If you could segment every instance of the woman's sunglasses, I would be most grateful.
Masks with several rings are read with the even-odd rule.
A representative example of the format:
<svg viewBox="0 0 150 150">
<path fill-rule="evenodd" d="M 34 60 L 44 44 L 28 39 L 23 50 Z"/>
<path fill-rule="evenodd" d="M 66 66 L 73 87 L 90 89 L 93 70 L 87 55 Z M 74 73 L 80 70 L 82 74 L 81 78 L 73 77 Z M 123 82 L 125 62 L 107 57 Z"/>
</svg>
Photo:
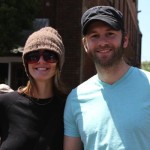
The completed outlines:
<svg viewBox="0 0 150 150">
<path fill-rule="evenodd" d="M 46 50 L 38 50 L 36 51 L 30 52 L 25 55 L 25 61 L 29 64 L 37 63 L 42 55 L 44 60 L 45 61 L 48 63 L 56 63 L 58 61 L 58 57 L 57 53 L 56 53 L 52 51 Z"/>
</svg>

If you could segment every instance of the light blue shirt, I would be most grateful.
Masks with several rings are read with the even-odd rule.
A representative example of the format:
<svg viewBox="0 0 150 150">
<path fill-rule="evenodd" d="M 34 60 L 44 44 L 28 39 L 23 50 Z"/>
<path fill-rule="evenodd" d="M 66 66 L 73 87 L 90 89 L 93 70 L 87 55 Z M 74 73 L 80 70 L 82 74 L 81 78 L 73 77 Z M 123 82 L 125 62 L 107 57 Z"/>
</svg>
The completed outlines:
<svg viewBox="0 0 150 150">
<path fill-rule="evenodd" d="M 131 67 L 125 75 L 119 80 L 115 83 L 111 85 L 103 82 L 98 79 L 98 75 L 94 76 L 74 89 L 72 91 L 68 96 L 64 114 L 65 135 L 72 137 L 81 137 L 81 139 L 84 144 L 84 149 L 87 150 L 150 150 L 150 73 L 137 68 Z"/>
</svg>

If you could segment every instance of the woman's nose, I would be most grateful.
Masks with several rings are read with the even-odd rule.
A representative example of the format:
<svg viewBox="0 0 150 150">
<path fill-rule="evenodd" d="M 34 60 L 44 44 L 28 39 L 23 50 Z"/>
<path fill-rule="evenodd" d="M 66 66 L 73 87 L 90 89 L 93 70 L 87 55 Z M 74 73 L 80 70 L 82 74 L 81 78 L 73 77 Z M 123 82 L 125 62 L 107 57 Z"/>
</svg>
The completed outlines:
<svg viewBox="0 0 150 150">
<path fill-rule="evenodd" d="M 42 63 L 40 62 L 46 62 L 44 59 L 43 55 L 41 55 L 38 62 Z"/>
</svg>

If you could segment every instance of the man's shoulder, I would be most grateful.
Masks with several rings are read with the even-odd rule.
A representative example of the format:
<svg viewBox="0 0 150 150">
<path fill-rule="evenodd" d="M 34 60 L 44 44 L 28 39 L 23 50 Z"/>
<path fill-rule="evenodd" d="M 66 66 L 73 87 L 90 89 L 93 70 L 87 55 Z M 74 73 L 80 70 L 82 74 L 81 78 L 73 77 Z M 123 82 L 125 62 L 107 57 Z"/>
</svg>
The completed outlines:
<svg viewBox="0 0 150 150">
<path fill-rule="evenodd" d="M 136 73 L 144 77 L 150 78 L 150 72 L 143 69 L 138 68 L 134 67 Z"/>
<path fill-rule="evenodd" d="M 88 94 L 92 91 L 94 91 L 94 89 L 99 87 L 99 82 L 98 75 L 95 75 L 93 76 L 79 85 L 70 92 L 69 97 L 71 96 L 72 97 L 79 97 L 79 95 L 84 95 Z"/>
<path fill-rule="evenodd" d="M 98 80 L 98 75 L 97 74 L 93 76 L 79 85 L 76 87 L 78 88 L 86 86 L 90 86 L 93 85 L 98 82 L 99 78 Z"/>
<path fill-rule="evenodd" d="M 133 69 L 132 76 L 131 76 L 133 81 L 135 81 L 141 84 L 142 85 L 150 85 L 150 72 L 147 71 L 139 68 L 134 67 Z"/>
</svg>

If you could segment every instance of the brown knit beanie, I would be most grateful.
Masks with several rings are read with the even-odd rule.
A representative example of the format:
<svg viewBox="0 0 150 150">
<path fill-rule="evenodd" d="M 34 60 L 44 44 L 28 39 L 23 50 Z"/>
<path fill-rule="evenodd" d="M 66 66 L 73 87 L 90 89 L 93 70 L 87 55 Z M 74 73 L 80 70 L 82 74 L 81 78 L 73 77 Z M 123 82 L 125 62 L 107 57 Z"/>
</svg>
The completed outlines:
<svg viewBox="0 0 150 150">
<path fill-rule="evenodd" d="M 28 38 L 25 44 L 23 52 L 23 57 L 22 55 L 24 65 L 28 75 L 27 65 L 26 67 L 27 64 L 25 64 L 24 56 L 28 53 L 32 51 L 35 51 L 40 49 L 44 49 L 56 52 L 58 54 L 59 58 L 59 67 L 60 71 L 61 71 L 64 61 L 64 55 L 65 51 L 61 36 L 59 34 L 54 28 L 50 27 L 45 27 L 31 34 Z"/>
</svg>

